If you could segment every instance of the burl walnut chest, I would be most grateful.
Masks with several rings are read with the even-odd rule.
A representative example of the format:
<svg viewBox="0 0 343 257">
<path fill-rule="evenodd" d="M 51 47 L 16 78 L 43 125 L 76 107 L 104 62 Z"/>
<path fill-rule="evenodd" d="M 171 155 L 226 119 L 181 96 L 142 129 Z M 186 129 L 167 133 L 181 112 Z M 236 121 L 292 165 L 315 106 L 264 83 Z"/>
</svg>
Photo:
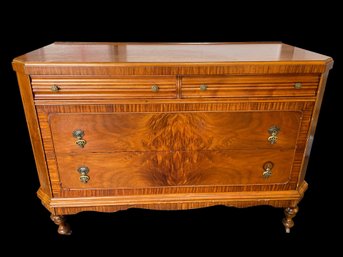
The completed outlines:
<svg viewBox="0 0 343 257">
<path fill-rule="evenodd" d="M 166 210 L 197 208 L 218 205 L 241 207 L 267 205 L 284 208 L 285 216 L 283 223 L 288 233 L 294 224 L 292 219 L 298 211 L 297 205 L 307 188 L 304 178 L 328 73 L 334 61 L 329 57 L 281 43 L 212 43 L 208 44 L 78 43 L 55 43 L 14 59 L 13 67 L 17 75 L 40 182 L 38 196 L 44 205 L 51 213 L 51 219 L 59 226 L 58 233 L 67 235 L 72 233 L 64 215 L 75 214 L 82 211 L 112 212 L 133 207 Z"/>
</svg>

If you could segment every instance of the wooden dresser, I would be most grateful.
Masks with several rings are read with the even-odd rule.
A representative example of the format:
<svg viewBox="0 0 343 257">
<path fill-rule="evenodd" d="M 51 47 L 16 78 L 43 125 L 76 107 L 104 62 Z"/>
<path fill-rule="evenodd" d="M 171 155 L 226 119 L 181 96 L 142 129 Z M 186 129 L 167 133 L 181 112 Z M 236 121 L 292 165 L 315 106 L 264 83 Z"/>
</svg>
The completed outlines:
<svg viewBox="0 0 343 257">
<path fill-rule="evenodd" d="M 55 43 L 13 59 L 13 67 L 17 75 L 40 182 L 38 193 L 43 205 L 51 212 L 51 219 L 59 226 L 58 233 L 68 235 L 72 232 L 63 215 L 75 214 L 82 211 L 112 212 L 133 207 L 164 210 L 187 209 L 219 205 L 240 207 L 267 205 L 284 208 L 285 216 L 283 223 L 288 233 L 294 224 L 292 220 L 298 210 L 297 205 L 307 188 L 304 178 L 328 73 L 334 61 L 329 57 L 281 43 L 213 43 L 208 44 L 78 43 Z"/>
</svg>

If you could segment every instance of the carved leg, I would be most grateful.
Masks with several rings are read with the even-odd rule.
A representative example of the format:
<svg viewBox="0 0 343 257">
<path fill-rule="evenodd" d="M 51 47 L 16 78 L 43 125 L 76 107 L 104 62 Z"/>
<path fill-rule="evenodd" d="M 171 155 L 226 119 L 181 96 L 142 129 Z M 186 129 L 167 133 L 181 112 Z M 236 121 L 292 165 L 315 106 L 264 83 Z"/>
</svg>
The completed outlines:
<svg viewBox="0 0 343 257">
<path fill-rule="evenodd" d="M 66 220 L 64 216 L 60 215 L 55 215 L 51 214 L 50 218 L 55 224 L 59 226 L 58 229 L 58 233 L 62 235 L 71 235 L 72 231 L 70 228 L 69 224 L 64 220 Z"/>
<path fill-rule="evenodd" d="M 292 220 L 296 215 L 298 211 L 298 207 L 297 206 L 295 207 L 291 207 L 285 208 L 284 213 L 285 213 L 285 217 L 282 222 L 285 227 L 286 231 L 286 233 L 290 233 L 290 227 L 291 229 L 294 225 L 294 221 Z"/>
</svg>

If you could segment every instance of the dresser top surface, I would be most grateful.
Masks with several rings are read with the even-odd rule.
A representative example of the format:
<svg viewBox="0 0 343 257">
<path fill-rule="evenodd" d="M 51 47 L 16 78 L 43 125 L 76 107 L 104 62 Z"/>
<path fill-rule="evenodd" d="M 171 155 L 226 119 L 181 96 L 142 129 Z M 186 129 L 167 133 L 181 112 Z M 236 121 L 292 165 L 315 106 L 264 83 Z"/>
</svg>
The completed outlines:
<svg viewBox="0 0 343 257">
<path fill-rule="evenodd" d="M 224 63 L 247 62 L 305 62 L 309 61 L 324 62 L 331 61 L 330 57 L 278 42 L 260 43 L 76 43 L 78 42 L 71 43 L 57 42 L 18 57 L 14 61 L 26 63 L 62 63 L 118 63 L 122 64 L 139 63 Z"/>
</svg>

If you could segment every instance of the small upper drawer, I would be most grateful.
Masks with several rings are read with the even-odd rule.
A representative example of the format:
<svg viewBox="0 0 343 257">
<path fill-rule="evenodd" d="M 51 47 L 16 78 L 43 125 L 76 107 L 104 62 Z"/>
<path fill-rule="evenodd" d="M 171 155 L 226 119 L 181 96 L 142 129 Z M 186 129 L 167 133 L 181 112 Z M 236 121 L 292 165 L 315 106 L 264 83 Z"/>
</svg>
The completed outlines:
<svg viewBox="0 0 343 257">
<path fill-rule="evenodd" d="M 186 76 L 182 78 L 182 98 L 207 97 L 226 97 L 257 97 L 280 96 L 315 96 L 317 92 L 320 77 L 317 75 L 270 75 L 266 76 Z"/>
<path fill-rule="evenodd" d="M 104 78 L 46 78 L 32 77 L 32 87 L 35 99 L 37 100 L 54 99 L 83 99 L 108 99 L 131 98 L 176 98 L 176 78 L 171 76 L 166 77 L 142 77 Z"/>
</svg>

